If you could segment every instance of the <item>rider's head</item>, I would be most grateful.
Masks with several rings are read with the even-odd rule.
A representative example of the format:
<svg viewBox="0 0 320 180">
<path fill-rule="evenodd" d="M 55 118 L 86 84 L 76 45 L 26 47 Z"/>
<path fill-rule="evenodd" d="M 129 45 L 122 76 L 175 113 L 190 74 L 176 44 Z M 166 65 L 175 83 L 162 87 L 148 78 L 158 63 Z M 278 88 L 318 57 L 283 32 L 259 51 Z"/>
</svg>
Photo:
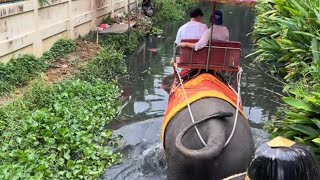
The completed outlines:
<svg viewBox="0 0 320 180">
<path fill-rule="evenodd" d="M 201 22 L 202 21 L 203 13 L 201 9 L 199 8 L 195 8 L 191 10 L 190 13 L 190 18 L 195 21 Z"/>
<path fill-rule="evenodd" d="M 215 17 L 213 18 L 211 14 L 210 20 L 211 22 L 214 21 L 214 24 L 217 25 L 221 25 L 223 22 L 223 13 L 221 11 L 217 10 L 215 12 Z"/>
<path fill-rule="evenodd" d="M 268 179 L 289 180 L 318 180 L 320 176 L 320 166 L 318 161 L 316 157 L 312 151 L 306 146 L 296 144 L 292 141 L 279 137 L 269 142 L 264 144 L 263 144 L 256 150 L 255 157 L 251 163 L 247 173 L 248 177 L 252 180 Z"/>
</svg>

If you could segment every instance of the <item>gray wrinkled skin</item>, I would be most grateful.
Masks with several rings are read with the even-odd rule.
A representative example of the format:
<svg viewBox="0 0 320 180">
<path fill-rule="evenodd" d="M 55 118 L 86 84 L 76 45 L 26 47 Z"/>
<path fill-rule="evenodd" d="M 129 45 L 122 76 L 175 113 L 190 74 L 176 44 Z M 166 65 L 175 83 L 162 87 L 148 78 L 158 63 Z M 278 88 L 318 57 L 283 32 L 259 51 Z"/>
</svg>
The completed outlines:
<svg viewBox="0 0 320 180">
<path fill-rule="evenodd" d="M 216 152 L 217 156 L 201 160 L 196 157 L 188 157 L 182 154 L 177 148 L 175 142 L 178 135 L 183 129 L 192 123 L 189 113 L 187 108 L 179 112 L 171 121 L 168 125 L 165 134 L 165 149 L 168 166 L 167 173 L 167 180 L 218 180 L 240 173 L 245 172 L 253 157 L 254 151 L 254 142 L 249 124 L 244 120 L 242 116 L 238 116 L 238 124 L 234 135 L 231 141 L 227 147 L 223 148 L 225 142 L 228 138 L 232 130 L 235 117 L 235 108 L 227 102 L 216 98 L 206 98 L 194 102 L 191 106 L 194 118 L 198 121 L 212 114 L 220 111 L 233 113 L 233 117 L 218 119 L 213 119 L 205 122 L 199 125 L 198 128 L 205 141 L 210 137 L 214 139 L 215 147 L 213 148 Z M 193 127 L 183 138 L 182 143 L 184 146 L 192 150 L 200 150 L 204 147 L 201 142 Z"/>
</svg>

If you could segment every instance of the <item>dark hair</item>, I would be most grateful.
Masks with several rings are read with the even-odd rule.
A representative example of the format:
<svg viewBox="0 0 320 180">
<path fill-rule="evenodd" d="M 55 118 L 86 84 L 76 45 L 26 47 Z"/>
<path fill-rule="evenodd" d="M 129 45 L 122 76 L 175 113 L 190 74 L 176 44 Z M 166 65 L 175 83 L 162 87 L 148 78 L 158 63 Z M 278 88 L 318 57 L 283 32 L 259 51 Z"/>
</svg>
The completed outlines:
<svg viewBox="0 0 320 180">
<path fill-rule="evenodd" d="M 161 84 L 165 91 L 169 94 L 172 86 L 174 82 L 175 78 L 174 74 L 170 74 L 172 75 L 169 75 L 163 78 Z"/>
<path fill-rule="evenodd" d="M 251 180 L 318 180 L 320 176 L 320 168 L 319 163 L 316 158 L 314 154 L 305 146 L 299 145 L 295 145 L 291 147 L 287 147 L 271 148 L 267 144 L 263 144 L 257 149 L 255 157 L 250 166 L 247 173 Z"/>
<path fill-rule="evenodd" d="M 195 18 L 201 16 L 202 18 L 203 14 L 203 13 L 201 9 L 199 8 L 195 8 L 191 10 L 190 13 L 190 18 Z"/>
<path fill-rule="evenodd" d="M 214 19 L 213 16 L 211 14 L 210 21 L 211 22 L 214 20 L 214 24 L 217 25 L 221 25 L 223 22 L 223 13 L 221 11 L 217 10 L 215 11 L 215 15 Z"/>
</svg>

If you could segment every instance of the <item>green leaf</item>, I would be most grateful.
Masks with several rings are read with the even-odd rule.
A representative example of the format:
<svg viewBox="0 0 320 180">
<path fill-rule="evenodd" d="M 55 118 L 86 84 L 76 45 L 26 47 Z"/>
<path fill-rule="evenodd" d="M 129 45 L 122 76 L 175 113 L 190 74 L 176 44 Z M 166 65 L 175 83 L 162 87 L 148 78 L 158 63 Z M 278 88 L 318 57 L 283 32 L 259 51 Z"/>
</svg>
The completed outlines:
<svg viewBox="0 0 320 180">
<path fill-rule="evenodd" d="M 312 105 L 304 101 L 288 97 L 284 97 L 283 100 L 286 103 L 295 108 L 305 110 L 311 112 L 315 110 Z"/>
<path fill-rule="evenodd" d="M 320 129 L 320 120 L 319 119 L 315 119 L 315 118 L 311 120 L 314 124 L 316 124 L 319 129 Z"/>
<path fill-rule="evenodd" d="M 289 127 L 294 130 L 298 131 L 305 134 L 309 136 L 315 136 L 319 135 L 319 132 L 313 128 L 309 126 L 305 126 L 296 124 L 292 125 L 289 126 Z"/>
<path fill-rule="evenodd" d="M 319 48 L 318 44 L 318 40 L 314 37 L 312 40 L 311 44 L 312 50 L 313 59 L 315 64 L 317 64 L 320 69 L 319 54 L 318 48 Z"/>
<path fill-rule="evenodd" d="M 64 153 L 63 157 L 67 160 L 69 160 L 71 158 L 69 149 L 68 151 Z"/>
<path fill-rule="evenodd" d="M 320 136 L 319 138 L 313 139 L 312 142 L 316 143 L 319 147 L 320 145 Z"/>
</svg>

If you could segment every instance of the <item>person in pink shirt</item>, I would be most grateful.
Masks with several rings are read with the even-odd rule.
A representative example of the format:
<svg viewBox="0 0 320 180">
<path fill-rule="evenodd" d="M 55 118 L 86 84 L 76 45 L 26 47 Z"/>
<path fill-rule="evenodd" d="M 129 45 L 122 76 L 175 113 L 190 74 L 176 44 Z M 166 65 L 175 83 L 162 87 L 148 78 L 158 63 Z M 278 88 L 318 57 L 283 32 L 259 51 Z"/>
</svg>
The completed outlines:
<svg viewBox="0 0 320 180">
<path fill-rule="evenodd" d="M 211 21 L 214 20 L 214 26 L 209 29 L 205 31 L 202 35 L 200 39 L 197 43 L 190 43 L 184 42 L 180 43 L 180 46 L 183 47 L 188 47 L 196 49 L 194 50 L 196 51 L 203 48 L 208 44 L 210 37 L 211 28 L 213 28 L 212 36 L 212 40 L 227 41 L 229 41 L 229 31 L 226 26 L 222 26 L 223 19 L 223 15 L 221 11 L 216 11 L 215 15 L 215 19 L 211 17 Z"/>
</svg>

